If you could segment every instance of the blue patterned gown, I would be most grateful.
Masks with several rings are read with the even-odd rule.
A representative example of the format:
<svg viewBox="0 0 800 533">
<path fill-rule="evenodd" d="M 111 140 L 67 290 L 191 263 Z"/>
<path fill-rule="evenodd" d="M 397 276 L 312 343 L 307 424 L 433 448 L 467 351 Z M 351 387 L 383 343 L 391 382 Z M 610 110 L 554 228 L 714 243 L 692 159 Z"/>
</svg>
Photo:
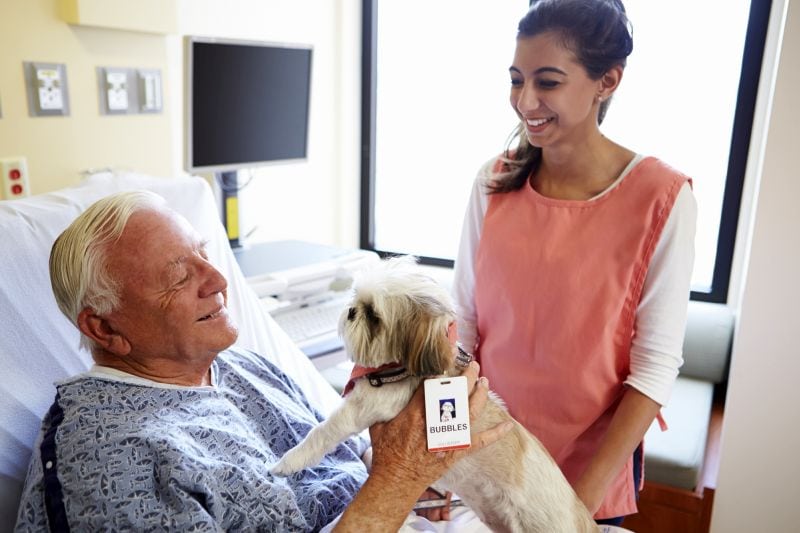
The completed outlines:
<svg viewBox="0 0 800 533">
<path fill-rule="evenodd" d="M 213 387 L 155 386 L 142 380 L 118 380 L 85 373 L 58 384 L 55 402 L 46 416 L 31 460 L 18 517 L 17 531 L 71 530 L 76 531 L 311 531 L 320 529 L 343 511 L 366 478 L 365 468 L 359 457 L 367 446 L 363 439 L 353 439 L 342 444 L 319 465 L 282 479 L 271 476 L 267 469 L 321 420 L 297 386 L 274 366 L 249 351 L 231 350 L 221 353 L 212 366 Z"/>
</svg>

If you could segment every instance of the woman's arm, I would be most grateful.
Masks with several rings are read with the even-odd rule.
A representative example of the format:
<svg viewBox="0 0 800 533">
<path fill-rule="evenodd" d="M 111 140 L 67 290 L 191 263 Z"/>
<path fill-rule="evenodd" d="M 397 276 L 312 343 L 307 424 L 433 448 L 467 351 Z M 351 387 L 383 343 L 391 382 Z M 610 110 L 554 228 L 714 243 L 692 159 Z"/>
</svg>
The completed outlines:
<svg viewBox="0 0 800 533">
<path fill-rule="evenodd" d="M 484 432 L 472 435 L 472 446 L 466 450 L 431 453 L 427 451 L 427 445 L 423 388 L 419 387 L 407 406 L 391 421 L 374 425 L 370 429 L 373 445 L 373 462 L 371 472 L 366 482 L 348 507 L 334 530 L 338 532 L 395 531 L 400 527 L 420 495 L 429 486 L 438 479 L 459 459 L 498 440 L 514 426 L 510 423 L 504 423 Z M 472 362 L 464 374 L 472 391 L 470 398 L 470 415 L 473 419 L 484 407 L 488 399 L 488 381 L 484 378 L 478 379 L 479 366 Z"/>
<path fill-rule="evenodd" d="M 596 513 L 603 501 L 608 488 L 642 440 L 644 435 L 661 408 L 659 404 L 633 388 L 627 388 L 600 447 L 581 478 L 577 482 L 573 488 L 592 514 Z"/>
<path fill-rule="evenodd" d="M 679 369 L 683 361 L 682 352 L 694 256 L 694 243 L 697 213 L 696 203 L 688 184 L 684 184 L 679 192 L 651 259 L 636 314 L 635 334 L 632 340 L 630 360 L 630 372 L 625 384 L 638 390 L 662 405 L 666 405 Z"/>
<path fill-rule="evenodd" d="M 463 220 L 458 252 L 454 267 L 453 284 L 453 293 L 456 309 L 459 341 L 469 352 L 474 353 L 477 341 L 476 313 L 474 300 L 475 278 L 474 264 L 482 230 L 483 222 L 488 204 L 486 185 L 491 178 L 492 170 L 496 159 L 492 159 L 482 166 L 474 182 Z"/>
</svg>

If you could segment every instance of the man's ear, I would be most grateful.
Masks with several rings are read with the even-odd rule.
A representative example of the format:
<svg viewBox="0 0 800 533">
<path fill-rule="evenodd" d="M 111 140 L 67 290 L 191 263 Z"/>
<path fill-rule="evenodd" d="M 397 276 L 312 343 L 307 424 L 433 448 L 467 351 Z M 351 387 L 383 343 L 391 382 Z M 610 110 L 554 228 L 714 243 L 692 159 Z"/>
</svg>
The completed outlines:
<svg viewBox="0 0 800 533">
<path fill-rule="evenodd" d="M 93 309 L 85 308 L 79 313 L 77 321 L 78 327 L 82 333 L 94 341 L 103 350 L 119 356 L 126 356 L 131 350 L 131 346 L 126 337 L 112 327 L 106 318 L 97 315 Z"/>
</svg>

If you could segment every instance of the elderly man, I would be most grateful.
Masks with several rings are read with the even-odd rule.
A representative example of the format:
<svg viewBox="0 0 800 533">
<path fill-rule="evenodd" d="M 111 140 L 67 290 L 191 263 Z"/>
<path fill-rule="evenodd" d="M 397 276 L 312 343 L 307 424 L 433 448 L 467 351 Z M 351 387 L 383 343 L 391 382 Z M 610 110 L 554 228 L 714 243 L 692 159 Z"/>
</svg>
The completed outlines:
<svg viewBox="0 0 800 533">
<path fill-rule="evenodd" d="M 268 473 L 270 465 L 306 435 L 321 419 L 290 379 L 256 354 L 232 348 L 238 333 L 226 310 L 226 280 L 208 261 L 202 244 L 186 220 L 164 206 L 159 196 L 143 192 L 128 192 L 101 199 L 74 221 L 55 242 L 50 257 L 51 282 L 59 308 L 79 328 L 96 364 L 88 372 L 59 383 L 54 403 L 45 418 L 34 451 L 18 515 L 17 530 L 221 530 L 309 531 L 328 527 L 343 511 L 337 531 L 396 530 L 423 490 L 465 452 L 436 455 L 426 453 L 421 393 L 394 421 L 372 427 L 373 463 L 369 477 L 361 458 L 369 444 L 356 437 L 342 444 L 319 465 L 286 478 L 275 478 Z M 477 436 L 473 450 L 499 439 L 508 427 L 499 427 Z M 480 410 L 487 397 L 485 380 L 479 380 L 471 397 L 471 408 Z M 471 386 L 477 381 L 477 366 L 467 371 Z"/>
</svg>

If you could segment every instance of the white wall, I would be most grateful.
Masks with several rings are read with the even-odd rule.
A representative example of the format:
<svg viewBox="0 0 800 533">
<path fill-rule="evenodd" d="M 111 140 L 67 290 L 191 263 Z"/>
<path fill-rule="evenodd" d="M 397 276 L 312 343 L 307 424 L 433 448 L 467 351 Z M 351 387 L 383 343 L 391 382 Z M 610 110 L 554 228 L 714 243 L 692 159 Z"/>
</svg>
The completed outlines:
<svg viewBox="0 0 800 533">
<path fill-rule="evenodd" d="M 254 231 L 250 242 L 270 240 L 299 239 L 343 246 L 356 246 L 358 242 L 358 215 L 360 118 L 360 0 L 178 0 L 179 34 L 309 44 L 313 45 L 312 87 L 308 161 L 304 162 L 266 166 L 253 171 L 253 181 L 239 194 L 243 234 Z M 173 139 L 175 174 L 181 173 L 183 162 L 183 77 L 182 68 L 172 72 L 174 90 L 171 95 L 173 106 L 173 131 L 178 132 Z M 182 37 L 171 37 L 168 48 L 173 65 L 182 65 Z"/>
<path fill-rule="evenodd" d="M 763 154 L 763 166 L 752 210 L 751 241 L 745 262 L 738 323 L 735 337 L 722 438 L 721 462 L 711 528 L 714 533 L 732 533 L 758 531 L 800 531 L 800 415 L 800 310 L 800 205 L 799 149 L 797 130 L 800 118 L 797 96 L 800 92 L 800 5 L 790 0 L 774 0 L 772 9 L 780 15 L 787 8 L 771 114 L 768 123 Z M 771 34 L 778 35 L 776 23 L 781 24 L 780 17 L 773 17 Z"/>
</svg>

